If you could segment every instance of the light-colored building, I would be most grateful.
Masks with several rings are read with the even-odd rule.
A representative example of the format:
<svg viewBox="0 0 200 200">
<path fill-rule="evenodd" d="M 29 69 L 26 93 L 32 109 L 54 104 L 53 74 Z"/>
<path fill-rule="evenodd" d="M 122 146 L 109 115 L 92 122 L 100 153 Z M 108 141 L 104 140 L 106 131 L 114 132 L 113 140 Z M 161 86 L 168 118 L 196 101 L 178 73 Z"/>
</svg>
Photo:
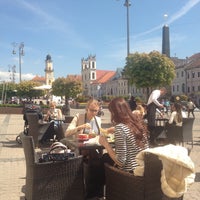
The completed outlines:
<svg viewBox="0 0 200 200">
<path fill-rule="evenodd" d="M 91 55 L 84 59 L 84 57 L 81 61 L 82 71 L 83 92 L 84 95 L 89 96 L 96 98 L 102 98 L 102 96 L 127 96 L 129 95 L 128 88 L 128 80 L 123 77 L 122 74 L 122 68 L 117 68 L 116 71 L 102 70 L 97 70 L 96 60 L 96 56 L 91 56 Z"/>
<path fill-rule="evenodd" d="M 200 104 L 200 53 L 199 53 L 192 55 L 192 56 L 185 59 L 172 58 L 173 62 L 174 61 L 176 68 L 176 76 L 172 84 L 172 95 L 180 95 L 184 94 L 187 96 L 192 98 L 195 103 L 199 106 Z"/>
</svg>

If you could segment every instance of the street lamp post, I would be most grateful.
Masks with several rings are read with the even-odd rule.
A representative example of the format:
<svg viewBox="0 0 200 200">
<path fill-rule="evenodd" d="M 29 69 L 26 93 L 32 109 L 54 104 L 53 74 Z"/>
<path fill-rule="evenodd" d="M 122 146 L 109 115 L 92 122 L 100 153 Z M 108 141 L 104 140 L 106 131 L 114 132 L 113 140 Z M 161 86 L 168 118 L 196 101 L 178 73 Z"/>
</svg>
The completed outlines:
<svg viewBox="0 0 200 200">
<path fill-rule="evenodd" d="M 13 43 L 13 48 L 14 46 L 12 53 L 15 54 L 16 54 L 16 52 L 15 48 L 18 47 L 19 59 L 19 81 L 21 84 L 21 56 L 24 56 L 24 43 L 23 42 L 19 43 L 21 44 Z"/>
<path fill-rule="evenodd" d="M 129 56 L 130 52 L 130 48 L 129 33 L 129 8 L 131 5 L 131 4 L 130 0 L 125 0 L 124 6 L 127 7 L 127 58 Z"/>
</svg>

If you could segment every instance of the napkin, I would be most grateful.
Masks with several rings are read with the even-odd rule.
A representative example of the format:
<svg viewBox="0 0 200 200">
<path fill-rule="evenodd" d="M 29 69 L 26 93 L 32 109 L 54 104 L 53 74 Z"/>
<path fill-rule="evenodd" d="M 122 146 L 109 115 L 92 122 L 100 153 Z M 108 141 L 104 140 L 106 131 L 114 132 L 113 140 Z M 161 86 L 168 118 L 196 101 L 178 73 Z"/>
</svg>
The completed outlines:
<svg viewBox="0 0 200 200">
<path fill-rule="evenodd" d="M 85 144 L 93 144 L 100 145 L 99 140 L 99 136 L 95 136 L 97 137 L 92 138 L 87 141 L 82 142 Z"/>
</svg>

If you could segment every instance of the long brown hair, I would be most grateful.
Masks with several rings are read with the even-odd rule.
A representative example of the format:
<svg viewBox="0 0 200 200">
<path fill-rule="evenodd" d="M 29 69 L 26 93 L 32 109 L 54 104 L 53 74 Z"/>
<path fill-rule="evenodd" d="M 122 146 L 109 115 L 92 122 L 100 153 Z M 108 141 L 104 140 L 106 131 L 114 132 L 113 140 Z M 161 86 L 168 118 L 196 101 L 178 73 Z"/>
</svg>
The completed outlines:
<svg viewBox="0 0 200 200">
<path fill-rule="evenodd" d="M 115 125 L 121 123 L 125 124 L 126 125 L 130 128 L 131 132 L 131 133 L 135 135 L 136 141 L 139 146 L 144 146 L 144 144 L 143 142 L 146 137 L 144 139 L 144 136 L 147 136 L 148 132 L 147 126 L 146 126 L 141 118 L 133 114 L 128 104 L 125 100 L 124 98 L 119 97 L 112 99 L 108 107 L 109 110 L 111 114 L 111 122 Z"/>
</svg>

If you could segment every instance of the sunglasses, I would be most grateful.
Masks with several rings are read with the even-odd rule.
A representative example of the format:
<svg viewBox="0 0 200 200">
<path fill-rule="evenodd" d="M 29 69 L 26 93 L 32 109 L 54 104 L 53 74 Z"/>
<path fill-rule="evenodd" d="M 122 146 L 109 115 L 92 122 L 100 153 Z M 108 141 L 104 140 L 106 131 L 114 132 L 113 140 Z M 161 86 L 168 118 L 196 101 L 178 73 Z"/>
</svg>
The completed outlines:
<svg viewBox="0 0 200 200">
<path fill-rule="evenodd" d="M 93 109 L 89 109 L 90 112 L 98 112 L 98 110 Z"/>
</svg>

